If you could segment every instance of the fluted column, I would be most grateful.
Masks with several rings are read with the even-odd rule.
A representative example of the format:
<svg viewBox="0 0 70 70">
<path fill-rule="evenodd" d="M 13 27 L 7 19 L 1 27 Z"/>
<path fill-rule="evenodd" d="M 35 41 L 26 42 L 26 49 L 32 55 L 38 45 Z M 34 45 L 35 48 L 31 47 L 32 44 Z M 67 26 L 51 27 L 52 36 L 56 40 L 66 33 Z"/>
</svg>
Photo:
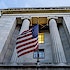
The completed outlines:
<svg viewBox="0 0 70 70">
<path fill-rule="evenodd" d="M 29 27 L 30 21 L 28 19 L 24 19 L 24 21 L 23 21 L 21 29 L 19 34 L 20 34 L 24 31 L 29 29 Z"/>
<path fill-rule="evenodd" d="M 49 27 L 50 33 L 52 44 L 53 59 L 54 63 L 66 63 L 66 60 L 63 48 L 60 37 L 59 32 L 58 30 L 56 21 L 53 19 L 52 18 L 49 22 Z"/>
<path fill-rule="evenodd" d="M 23 33 L 25 31 L 29 29 L 29 27 L 30 21 L 28 19 L 24 19 L 22 23 L 21 29 L 20 30 L 19 35 Z M 19 58 L 18 59 L 16 55 L 18 54 L 15 55 L 16 51 L 15 53 L 16 49 L 16 47 L 14 52 L 12 61 L 19 63 L 23 63 L 26 57 L 27 59 L 27 56 L 25 55 Z M 16 56 L 16 57 L 15 58 L 15 56 Z M 13 59 L 14 59 L 14 60 L 13 61 Z"/>
</svg>

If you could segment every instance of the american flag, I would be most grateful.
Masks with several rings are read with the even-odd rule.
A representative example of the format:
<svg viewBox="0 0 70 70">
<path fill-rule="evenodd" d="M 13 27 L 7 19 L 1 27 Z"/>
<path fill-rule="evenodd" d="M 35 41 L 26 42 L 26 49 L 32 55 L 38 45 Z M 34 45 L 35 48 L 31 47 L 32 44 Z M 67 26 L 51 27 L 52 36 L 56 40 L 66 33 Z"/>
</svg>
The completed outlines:
<svg viewBox="0 0 70 70">
<path fill-rule="evenodd" d="M 35 26 L 30 29 L 23 32 L 18 36 L 16 43 L 16 48 L 18 56 L 19 57 L 26 54 L 34 51 L 38 49 L 38 24 L 35 25 Z"/>
</svg>

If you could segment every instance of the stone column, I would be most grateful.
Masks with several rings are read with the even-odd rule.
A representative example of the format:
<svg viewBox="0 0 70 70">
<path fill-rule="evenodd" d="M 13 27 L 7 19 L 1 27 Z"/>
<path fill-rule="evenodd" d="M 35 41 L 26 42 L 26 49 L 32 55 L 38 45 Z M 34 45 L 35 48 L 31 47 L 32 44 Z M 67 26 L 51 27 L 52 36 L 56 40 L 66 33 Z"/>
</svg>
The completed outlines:
<svg viewBox="0 0 70 70">
<path fill-rule="evenodd" d="M 11 61 L 11 62 L 15 62 L 13 64 L 15 65 L 17 63 L 23 63 L 25 58 L 27 57 L 25 55 L 19 58 L 17 57 L 16 48 L 17 47 L 15 47 Z M 29 28 L 30 21 L 28 19 L 24 19 L 24 20 L 21 27 L 19 35 L 26 30 L 30 29 Z"/>
<path fill-rule="evenodd" d="M 25 31 L 30 29 L 29 28 L 30 22 L 27 18 L 23 20 L 22 25 L 20 30 L 19 35 Z M 25 55 L 19 58 L 17 58 L 17 63 L 24 63 L 26 59 L 28 62 L 28 57 L 29 56 Z"/>
<path fill-rule="evenodd" d="M 1 10 L 0 12 L 0 18 L 1 16 Z"/>
<path fill-rule="evenodd" d="M 49 27 L 51 39 L 52 43 L 52 47 L 53 57 L 53 62 L 56 63 L 66 63 L 66 60 L 63 48 L 60 37 L 59 32 L 58 30 L 56 21 L 53 19 L 52 18 L 49 22 Z"/>
<path fill-rule="evenodd" d="M 29 29 L 29 27 L 30 21 L 28 19 L 24 19 L 24 21 L 23 21 L 21 29 L 19 34 L 20 34 L 24 31 Z"/>
</svg>

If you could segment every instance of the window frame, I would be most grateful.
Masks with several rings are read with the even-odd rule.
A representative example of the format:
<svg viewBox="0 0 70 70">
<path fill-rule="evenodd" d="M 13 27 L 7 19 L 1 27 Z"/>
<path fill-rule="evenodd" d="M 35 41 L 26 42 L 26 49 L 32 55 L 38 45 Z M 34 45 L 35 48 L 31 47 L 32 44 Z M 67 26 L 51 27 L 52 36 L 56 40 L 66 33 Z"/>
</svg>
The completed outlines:
<svg viewBox="0 0 70 70">
<path fill-rule="evenodd" d="M 45 54 L 44 49 L 40 49 L 37 51 L 34 51 L 33 56 L 34 59 L 38 59 L 37 58 L 41 59 L 45 59 Z M 39 53 L 40 56 L 40 52 L 44 52 L 43 53 L 44 56 L 42 57 L 38 57 L 38 51 Z M 34 57 L 34 55 L 36 52 L 37 57 Z"/>
</svg>

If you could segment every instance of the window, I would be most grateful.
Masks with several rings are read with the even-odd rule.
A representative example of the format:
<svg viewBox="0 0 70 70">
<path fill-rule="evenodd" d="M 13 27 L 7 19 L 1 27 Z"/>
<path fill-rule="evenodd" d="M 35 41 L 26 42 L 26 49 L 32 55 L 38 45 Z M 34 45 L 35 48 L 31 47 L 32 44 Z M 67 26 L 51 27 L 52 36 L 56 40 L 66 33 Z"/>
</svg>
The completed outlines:
<svg viewBox="0 0 70 70">
<path fill-rule="evenodd" d="M 38 52 L 36 50 L 33 55 L 34 58 L 37 58 L 38 56 Z"/>
<path fill-rule="evenodd" d="M 40 43 L 44 43 L 44 33 L 39 33 L 38 38 L 38 42 Z"/>
<path fill-rule="evenodd" d="M 39 58 L 44 58 L 44 49 L 39 49 Z"/>
<path fill-rule="evenodd" d="M 44 50 L 45 49 L 39 49 L 39 52 L 37 51 L 34 52 L 33 57 L 35 59 L 40 58 L 38 59 L 43 59 L 45 57 Z M 38 55 L 39 53 L 39 57 Z"/>
</svg>

